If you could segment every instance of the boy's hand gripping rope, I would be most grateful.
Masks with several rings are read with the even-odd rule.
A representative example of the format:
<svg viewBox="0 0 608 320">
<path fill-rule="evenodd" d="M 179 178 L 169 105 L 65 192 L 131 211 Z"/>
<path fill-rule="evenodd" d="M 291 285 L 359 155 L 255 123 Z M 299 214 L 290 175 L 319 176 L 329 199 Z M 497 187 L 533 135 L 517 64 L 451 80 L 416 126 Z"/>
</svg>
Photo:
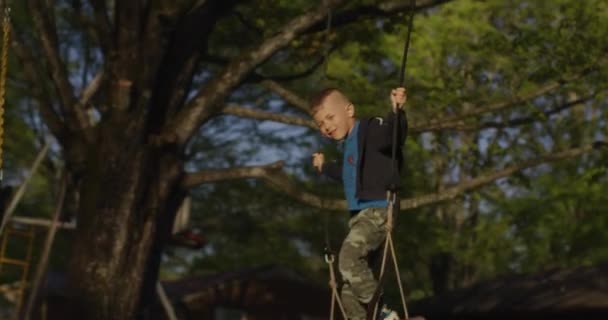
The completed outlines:
<svg viewBox="0 0 608 320">
<path fill-rule="evenodd" d="M 394 174 L 394 180 L 390 182 L 387 192 L 387 198 L 388 202 L 386 227 L 387 231 L 377 289 L 368 307 L 368 320 L 373 320 L 378 313 L 379 306 L 378 304 L 384 279 L 387 258 L 389 249 L 390 251 L 400 292 L 401 300 L 404 312 L 405 319 L 409 319 L 403 286 L 401 280 L 392 235 L 395 217 L 394 216 L 399 200 L 397 193 L 400 183 L 397 159 L 397 153 L 398 137 L 400 121 L 400 105 L 395 112 L 395 119 L 393 123 L 392 150 L 392 167 Z M 407 33 L 403 51 L 400 72 L 399 87 L 403 87 L 404 83 L 408 55 L 412 30 L 413 26 L 414 13 L 416 6 L 416 0 L 410 0 L 410 8 Z"/>
</svg>

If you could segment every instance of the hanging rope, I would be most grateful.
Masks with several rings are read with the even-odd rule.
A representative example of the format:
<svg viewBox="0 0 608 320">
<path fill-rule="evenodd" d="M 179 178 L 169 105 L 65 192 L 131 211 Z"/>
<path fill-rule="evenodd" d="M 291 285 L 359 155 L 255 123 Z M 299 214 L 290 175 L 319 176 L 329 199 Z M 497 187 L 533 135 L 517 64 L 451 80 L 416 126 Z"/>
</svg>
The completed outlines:
<svg viewBox="0 0 608 320">
<path fill-rule="evenodd" d="M 400 275 L 397 257 L 392 236 L 392 232 L 394 224 L 394 209 L 398 207 L 396 203 L 397 199 L 396 193 L 388 191 L 387 194 L 389 201 L 387 212 L 387 219 L 386 226 L 387 234 L 385 240 L 379 279 L 383 279 L 385 274 L 387 261 L 390 253 L 390 257 L 393 262 L 394 271 L 396 276 L 400 294 L 401 301 L 405 319 L 409 319 L 409 314 L 405 298 L 405 294 Z M 378 312 L 379 306 L 377 297 L 372 314 L 368 315 L 368 319 L 374 319 L 374 317 Z M 381 293 L 381 281 L 379 281 L 377 292 Z"/>
<path fill-rule="evenodd" d="M 330 314 L 329 319 L 332 320 L 335 318 L 336 306 L 337 305 L 341 313 L 343 319 L 348 319 L 343 305 L 341 299 L 338 288 L 336 274 L 334 265 L 335 261 L 335 255 L 333 249 L 332 251 L 329 227 L 329 217 L 327 212 L 325 212 L 324 199 L 326 197 L 322 197 L 321 202 L 321 209 L 324 215 L 324 236 L 325 240 L 324 257 L 324 261 L 328 266 L 330 279 L 329 284 L 331 292 Z M 329 57 L 331 46 L 332 11 L 328 8 L 326 27 L 324 32 L 325 38 L 325 45 L 323 51 L 323 65 L 322 82 L 323 86 L 327 86 L 329 79 L 328 73 L 329 69 Z M 327 2 L 324 3 L 327 7 Z"/>
<path fill-rule="evenodd" d="M 331 295 L 332 295 L 330 309 L 330 315 L 329 319 L 332 320 L 335 318 L 335 305 L 337 304 L 339 308 L 342 315 L 343 319 L 348 319 L 338 291 L 338 288 L 335 274 L 334 263 L 334 255 L 326 253 L 325 256 L 325 262 L 329 265 L 330 280 L 329 284 L 332 292 Z"/>
<path fill-rule="evenodd" d="M 328 64 L 330 48 L 330 37 L 332 22 L 332 10 L 328 9 L 325 32 L 324 30 L 325 42 L 323 52 L 323 62 L 322 85 L 326 86 L 328 82 Z M 331 251 L 331 247 L 329 231 L 329 219 L 327 214 L 325 214 L 325 248 L 326 254 Z M 323 199 L 320 204 L 323 208 Z M 327 1 L 325 1 L 325 5 L 327 5 Z"/>
<path fill-rule="evenodd" d="M 330 314 L 329 319 L 331 320 L 335 319 L 335 309 L 336 303 L 339 308 L 342 315 L 343 319 L 348 319 L 344 308 L 341 299 L 338 288 L 336 274 L 334 265 L 335 259 L 335 255 L 332 249 L 329 228 L 329 213 L 325 211 L 324 200 L 324 196 L 321 200 L 321 209 L 324 215 L 325 240 L 324 257 L 324 261 L 328 266 L 330 279 L 329 284 L 331 291 L 331 295 Z"/>
<path fill-rule="evenodd" d="M 7 0 L 4 1 L 4 14 L 2 26 L 2 49 L 0 59 L 0 184 L 3 179 L 3 153 L 4 131 L 5 98 L 6 96 L 6 83 L 8 63 L 8 55 L 10 32 L 10 7 Z"/>
<path fill-rule="evenodd" d="M 413 29 L 413 24 L 414 14 L 416 7 L 416 0 L 410 0 L 410 4 L 408 24 L 408 28 L 406 36 L 402 58 L 400 70 L 400 74 L 399 87 L 403 87 L 404 83 L 409 49 L 410 43 L 411 33 Z"/>
<path fill-rule="evenodd" d="M 392 167 L 394 180 L 390 182 L 387 192 L 387 200 L 388 204 L 387 211 L 386 236 L 378 281 L 378 286 L 368 306 L 368 320 L 373 320 L 378 313 L 379 307 L 379 298 L 382 293 L 382 289 L 386 272 L 386 266 L 389 255 L 393 262 L 394 269 L 399 289 L 401 301 L 405 319 L 409 319 L 409 315 L 406 302 L 404 290 L 401 280 L 397 258 L 392 236 L 392 233 L 395 221 L 395 213 L 399 211 L 399 202 L 398 191 L 400 183 L 400 179 L 397 160 L 397 152 L 399 127 L 401 120 L 401 116 L 397 109 L 393 126 L 392 147 Z M 410 4 L 408 26 L 403 52 L 399 77 L 399 87 L 403 87 L 404 83 L 407 61 L 413 24 L 414 14 L 416 6 L 415 0 L 410 0 Z"/>
</svg>

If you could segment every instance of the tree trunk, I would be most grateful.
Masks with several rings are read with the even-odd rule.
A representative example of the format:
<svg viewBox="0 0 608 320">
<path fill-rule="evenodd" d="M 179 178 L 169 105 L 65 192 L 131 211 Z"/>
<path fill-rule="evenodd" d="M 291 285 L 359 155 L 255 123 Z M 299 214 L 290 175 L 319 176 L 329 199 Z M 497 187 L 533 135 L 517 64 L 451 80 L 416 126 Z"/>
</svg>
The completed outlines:
<svg viewBox="0 0 608 320">
<path fill-rule="evenodd" d="M 70 267 L 70 288 L 72 305 L 77 307 L 77 319 L 133 319 L 137 311 L 144 275 L 157 230 L 157 222 L 167 210 L 170 200 L 177 191 L 182 165 L 175 151 L 159 149 L 141 142 L 126 126 L 102 127 L 101 139 L 89 149 L 83 180 L 81 185 L 78 224 Z"/>
</svg>

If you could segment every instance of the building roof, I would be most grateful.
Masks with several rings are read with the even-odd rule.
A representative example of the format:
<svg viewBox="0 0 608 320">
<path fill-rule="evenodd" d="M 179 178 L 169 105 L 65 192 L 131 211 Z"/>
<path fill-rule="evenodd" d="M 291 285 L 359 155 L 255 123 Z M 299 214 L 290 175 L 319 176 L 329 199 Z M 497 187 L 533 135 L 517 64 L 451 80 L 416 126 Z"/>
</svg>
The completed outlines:
<svg viewBox="0 0 608 320">
<path fill-rule="evenodd" d="M 608 262 L 594 267 L 581 267 L 569 269 L 555 269 L 531 275 L 512 275 L 493 280 L 480 283 L 467 288 L 455 290 L 445 294 L 420 301 L 412 304 L 412 312 L 423 315 L 430 319 L 454 319 L 475 317 L 496 319 L 516 316 L 521 320 L 525 314 L 536 319 L 543 315 L 549 316 L 553 319 L 584 319 L 597 318 L 608 319 Z"/>
<path fill-rule="evenodd" d="M 280 266 L 269 265 L 265 266 L 244 269 L 205 276 L 187 278 L 174 281 L 164 281 L 163 285 L 168 296 L 174 301 L 187 305 L 189 309 L 201 309 L 211 306 L 218 306 L 258 311 L 268 309 L 282 308 L 294 313 L 317 315 L 326 315 L 329 309 L 330 293 L 328 287 L 316 283 L 292 270 Z"/>
<path fill-rule="evenodd" d="M 271 265 L 265 265 L 263 266 L 253 267 L 207 275 L 189 277 L 176 280 L 162 281 L 168 294 L 175 297 L 184 297 L 198 292 L 202 289 L 236 281 L 256 280 L 265 281 L 285 281 L 301 286 L 311 286 L 310 280 L 294 271 L 281 266 Z"/>
</svg>

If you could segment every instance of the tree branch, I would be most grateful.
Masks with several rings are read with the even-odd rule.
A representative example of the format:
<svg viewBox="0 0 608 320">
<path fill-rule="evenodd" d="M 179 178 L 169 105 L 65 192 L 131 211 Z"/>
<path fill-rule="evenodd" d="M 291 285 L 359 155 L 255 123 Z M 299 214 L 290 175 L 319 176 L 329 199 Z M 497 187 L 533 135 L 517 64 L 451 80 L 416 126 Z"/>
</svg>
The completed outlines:
<svg viewBox="0 0 608 320">
<path fill-rule="evenodd" d="M 330 210 L 347 210 L 346 201 L 334 199 L 325 199 L 317 195 L 302 190 L 282 169 L 282 164 L 274 163 L 266 166 L 213 170 L 204 171 L 187 175 L 183 183 L 184 187 L 191 188 L 203 183 L 215 182 L 225 180 L 251 178 L 262 179 L 275 189 L 286 194 L 301 203 L 314 207 Z M 401 200 L 400 204 L 402 210 L 412 209 L 452 199 L 472 190 L 482 187 L 499 179 L 507 177 L 525 169 L 537 166 L 541 164 L 563 160 L 576 157 L 589 152 L 607 146 L 606 142 L 599 141 L 592 144 L 541 156 L 534 159 L 526 160 L 500 170 L 468 180 L 446 188 L 442 191 Z"/>
<path fill-rule="evenodd" d="M 307 113 L 310 113 L 309 103 L 303 98 L 294 92 L 286 88 L 277 82 L 272 80 L 264 80 L 261 84 L 268 89 L 272 91 L 281 97 L 287 102 L 293 106 Z"/>
<path fill-rule="evenodd" d="M 91 17 L 84 12 L 82 0 L 72 0 L 70 6 L 72 10 L 69 13 L 68 11 L 66 19 L 74 24 L 78 29 L 82 29 L 84 34 L 98 40 L 98 45 L 101 49 L 104 54 L 106 52 L 99 33 L 99 27 L 95 18 L 96 17 Z"/>
<path fill-rule="evenodd" d="M 418 133 L 430 131 L 450 130 L 467 131 L 475 131 L 484 129 L 495 128 L 499 129 L 510 128 L 532 123 L 536 121 L 542 121 L 550 116 L 561 112 L 593 99 L 597 93 L 585 97 L 568 101 L 563 104 L 546 111 L 540 112 L 539 114 L 511 119 L 503 121 L 489 121 L 478 124 L 468 124 L 463 120 L 425 127 L 414 124 L 410 130 L 413 133 Z"/>
<path fill-rule="evenodd" d="M 264 80 L 277 81 L 291 81 L 301 79 L 306 77 L 312 74 L 321 66 L 322 66 L 325 59 L 322 55 L 312 64 L 304 70 L 292 74 L 276 75 L 264 75 L 256 73 L 249 76 L 247 79 L 248 82 L 263 82 Z M 222 66 L 229 64 L 229 59 L 216 55 L 212 55 L 207 53 L 202 56 L 202 61 L 208 62 Z M 336 49 L 334 47 L 330 48 L 330 53 Z"/>
<path fill-rule="evenodd" d="M 279 75 L 267 75 L 255 74 L 252 78 L 252 80 L 257 81 L 269 80 L 277 82 L 278 81 L 282 82 L 287 81 L 291 81 L 304 78 L 314 73 L 319 67 L 323 65 L 324 57 L 320 57 L 310 66 L 302 71 L 291 74 Z M 335 48 L 332 48 L 328 54 L 329 56 Z"/>
<path fill-rule="evenodd" d="M 408 209 L 415 208 L 430 204 L 452 199 L 468 191 L 473 190 L 491 183 L 499 179 L 510 176 L 520 171 L 546 163 L 555 162 L 576 157 L 594 150 L 594 145 L 586 145 L 578 148 L 574 148 L 542 156 L 535 159 L 526 160 L 514 165 L 492 173 L 491 174 L 483 175 L 447 188 L 443 192 L 430 194 L 402 200 L 401 205 L 401 209 Z"/>
<path fill-rule="evenodd" d="M 427 122 L 411 124 L 409 131 L 412 133 L 418 133 L 432 131 L 439 131 L 448 129 L 461 130 L 472 130 L 480 127 L 468 125 L 465 120 L 470 117 L 479 116 L 491 112 L 495 112 L 512 107 L 519 103 L 523 103 L 547 93 L 561 86 L 563 82 L 552 82 L 530 93 L 513 98 L 506 101 L 497 102 L 483 107 L 475 108 L 471 111 L 454 116 L 431 120 Z M 274 92 L 291 105 L 305 112 L 310 113 L 309 103 L 305 99 L 294 92 L 288 89 L 275 81 L 269 80 L 265 80 L 261 84 L 269 90 Z M 573 80 L 578 79 L 578 76 L 571 79 Z"/>
<path fill-rule="evenodd" d="M 493 122 L 489 122 L 479 125 L 469 125 L 465 120 L 470 117 L 479 116 L 488 113 L 495 112 L 510 108 L 519 103 L 523 103 L 543 95 L 561 86 L 563 82 L 555 82 L 546 85 L 533 92 L 501 102 L 497 102 L 481 108 L 476 108 L 472 111 L 454 116 L 429 121 L 422 123 L 413 123 L 409 130 L 412 133 L 417 133 L 446 130 L 450 129 L 466 131 L 490 128 L 510 127 L 532 122 L 537 119 L 533 117 L 520 118 L 502 123 Z M 270 80 L 264 80 L 262 85 L 282 97 L 286 102 L 299 109 L 308 113 L 310 112 L 309 106 L 306 100 L 294 92 L 286 88 L 277 82 Z M 554 109 L 543 113 L 547 116 L 560 112 L 582 102 L 587 101 L 593 97 L 589 97 L 567 103 Z M 570 79 L 573 80 L 578 79 L 579 75 Z"/>
<path fill-rule="evenodd" d="M 240 23 L 246 28 L 251 30 L 258 36 L 262 36 L 264 32 L 264 30 L 263 30 L 257 26 L 253 22 L 248 20 L 240 11 L 234 9 L 233 13 Z"/>
<path fill-rule="evenodd" d="M 155 33 L 141 26 L 147 26 L 147 21 L 150 17 L 146 13 L 146 4 L 141 0 L 130 0 L 128 1 L 114 1 L 113 15 L 115 27 L 111 35 L 112 49 L 106 55 L 105 64 L 107 72 L 109 93 L 108 103 L 114 110 L 125 111 L 135 107 L 135 103 L 145 100 L 133 95 L 134 88 L 144 91 L 142 84 L 136 82 L 145 77 L 146 71 L 153 67 L 152 61 L 148 61 L 142 52 L 152 52 L 161 40 L 157 38 L 155 43 L 148 45 L 154 46 L 146 51 L 139 49 L 148 44 L 142 34 L 145 30 L 147 37 L 154 37 Z M 120 111 L 112 114 L 121 114 Z"/>
<path fill-rule="evenodd" d="M 229 91 L 238 85 L 255 67 L 269 58 L 278 50 L 289 44 L 297 35 L 315 23 L 321 21 L 325 16 L 330 8 L 341 4 L 345 0 L 328 0 L 328 6 L 321 6 L 295 18 L 285 25 L 278 34 L 267 39 L 258 46 L 243 54 L 231 62 L 215 80 L 200 89 L 189 105 L 179 112 L 163 132 L 164 139 L 181 144 L 185 143 L 200 125 L 213 115 L 221 111 L 223 104 L 219 103 L 222 99 L 228 95 Z"/>
<path fill-rule="evenodd" d="M 168 119 L 183 106 L 191 90 L 193 78 L 200 64 L 201 52 L 206 51 L 209 36 L 214 29 L 218 21 L 232 10 L 235 6 L 244 1 L 230 0 L 223 1 L 200 1 L 189 8 L 186 14 L 175 11 L 175 4 L 168 4 L 168 8 L 158 8 L 158 15 L 165 16 L 169 19 L 176 20 L 175 24 L 168 40 L 166 52 L 162 58 L 158 70 L 154 71 L 160 76 L 151 89 L 152 93 L 151 104 L 140 111 L 148 115 L 148 121 L 152 134 L 159 134 Z M 197 35 L 193 40 L 191 30 L 197 30 Z M 159 39 L 153 39 L 151 45 L 158 45 Z"/>
<path fill-rule="evenodd" d="M 363 5 L 335 14 L 332 20 L 332 28 L 338 28 L 353 23 L 361 22 L 361 19 L 379 17 L 387 17 L 402 12 L 406 12 L 410 10 L 411 2 L 410 0 L 396 0 L 394 1 L 386 1 L 372 5 Z M 429 8 L 443 4 L 452 0 L 417 0 L 416 3 L 415 11 L 418 12 L 425 10 Z M 307 32 L 317 32 L 325 29 L 325 23 L 316 23 L 307 30 Z"/>
<path fill-rule="evenodd" d="M 474 131 L 492 128 L 509 128 L 523 125 L 546 119 L 552 115 L 556 114 L 592 99 L 598 94 L 595 93 L 585 97 L 568 101 L 563 104 L 538 114 L 502 121 L 490 121 L 479 124 L 468 124 L 462 121 L 448 125 L 441 126 L 441 130 L 449 129 L 461 131 Z M 318 129 L 314 121 L 304 118 L 280 114 L 232 105 L 224 108 L 223 113 L 257 120 L 265 120 L 305 127 L 313 129 Z M 425 131 L 414 124 L 410 132 L 415 133 L 419 133 Z M 285 94 L 292 94 L 294 99 L 301 99 L 296 95 L 286 89 Z M 279 84 L 273 83 L 280 87 L 279 91 L 284 89 Z"/>
<path fill-rule="evenodd" d="M 106 5 L 106 0 L 90 0 L 90 3 L 93 9 L 95 21 L 95 29 L 100 45 L 102 52 L 106 54 L 110 51 L 111 45 L 111 36 L 112 28 L 108 14 L 108 9 Z"/>
<path fill-rule="evenodd" d="M 313 129 L 317 129 L 316 124 L 312 120 L 299 117 L 291 116 L 280 114 L 264 111 L 243 107 L 231 105 L 223 109 L 223 113 L 231 115 L 258 120 L 265 120 L 283 123 L 285 124 L 301 126 L 306 127 Z"/>
<path fill-rule="evenodd" d="M 493 103 L 480 107 L 473 107 L 471 111 L 461 113 L 457 115 L 431 120 L 426 122 L 413 125 L 410 129 L 411 132 L 418 132 L 438 131 L 448 129 L 466 128 L 467 126 L 464 120 L 468 118 L 474 117 L 489 113 L 501 111 L 512 107 L 518 104 L 522 104 L 551 92 L 561 87 L 566 83 L 578 80 L 595 70 L 598 67 L 596 65 L 586 68 L 579 73 L 569 77 L 555 81 L 550 82 L 543 85 L 531 92 L 515 96 L 507 100 Z M 600 61 L 598 64 L 606 62 Z"/>
<path fill-rule="evenodd" d="M 586 97 L 581 98 L 577 99 L 573 99 L 562 104 L 549 110 L 545 111 L 535 115 L 523 117 L 515 118 L 510 120 L 502 121 L 490 121 L 482 123 L 477 129 L 494 128 L 507 128 L 519 126 L 531 123 L 537 121 L 546 119 L 552 115 L 556 114 L 591 100 L 597 95 L 593 94 Z"/>
<path fill-rule="evenodd" d="M 188 189 L 195 187 L 202 184 L 209 183 L 231 180 L 234 180 L 250 178 L 262 178 L 268 175 L 271 175 L 281 171 L 285 162 L 279 161 L 267 165 L 257 166 L 240 167 L 236 168 L 218 169 L 205 170 L 194 173 L 188 173 L 182 181 L 182 187 Z"/>
<path fill-rule="evenodd" d="M 412 123 L 409 129 L 410 133 L 419 133 L 433 131 L 450 130 L 459 130 L 466 131 L 497 127 L 506 127 L 533 122 L 534 119 L 529 118 L 513 120 L 503 124 L 488 122 L 481 125 L 473 125 L 467 124 L 466 119 L 483 115 L 489 113 L 501 111 L 512 107 L 518 104 L 525 103 L 531 100 L 548 93 L 560 87 L 567 81 L 573 81 L 579 79 L 594 69 L 590 68 L 568 79 L 549 83 L 532 92 L 509 99 L 484 106 L 475 108 L 471 111 L 453 116 L 436 119 L 420 123 Z M 289 104 L 305 112 L 310 113 L 309 104 L 304 98 L 275 81 L 269 80 L 265 80 L 261 84 L 281 97 Z M 544 114 L 549 115 L 574 106 L 570 104 L 563 105 L 565 106 L 557 107 L 554 111 Z"/>
<path fill-rule="evenodd" d="M 602 148 L 608 148 L 608 142 L 604 141 L 595 141 L 593 144 L 593 148 L 598 149 L 598 150 Z"/>
<path fill-rule="evenodd" d="M 79 99 L 79 104 L 82 106 L 86 106 L 94 95 L 95 95 L 101 86 L 102 83 L 104 78 L 104 74 L 103 70 L 100 70 L 95 76 L 87 86 L 83 90 Z"/>
<path fill-rule="evenodd" d="M 482 107 L 473 107 L 471 111 L 452 116 L 439 119 L 434 119 L 427 122 L 414 125 L 410 128 L 411 132 L 421 132 L 436 131 L 448 129 L 462 128 L 467 126 L 464 120 L 470 117 L 479 116 L 487 113 L 500 111 L 511 107 L 517 104 L 523 103 L 543 95 L 561 86 L 561 83 L 557 82 L 552 82 L 532 92 L 514 97 L 505 101 L 498 102 Z"/>
<path fill-rule="evenodd" d="M 79 101 L 79 105 L 86 109 L 89 116 L 89 125 L 94 126 L 96 122 L 92 113 L 95 108 L 91 105 L 89 105 L 90 100 L 92 99 L 101 87 L 104 80 L 104 71 L 100 70 L 95 76 L 83 90 L 80 96 Z"/>
<path fill-rule="evenodd" d="M 474 131 L 492 128 L 510 128 L 545 120 L 552 115 L 556 114 L 592 99 L 598 94 L 594 93 L 585 97 L 568 101 L 563 104 L 538 114 L 502 121 L 490 121 L 479 124 L 468 124 L 462 122 L 441 128 L 443 129 L 451 129 L 461 131 Z M 223 113 L 240 117 L 254 119 L 254 120 L 271 121 L 292 125 L 306 127 L 317 130 L 318 128 L 313 120 L 308 119 L 295 116 L 290 116 L 233 105 L 224 108 Z M 414 133 L 419 133 L 418 128 L 410 130 Z"/>
<path fill-rule="evenodd" d="M 64 137 L 67 132 L 67 128 L 53 107 L 53 102 L 43 83 L 39 80 L 39 72 L 42 68 L 39 66 L 31 55 L 27 48 L 25 48 L 19 34 L 13 30 L 11 45 L 17 56 L 23 68 L 24 75 L 31 88 L 32 92 L 38 103 L 40 112 L 52 134 L 59 138 Z"/>
<path fill-rule="evenodd" d="M 80 131 L 88 126 L 88 119 L 83 109 L 78 105 L 78 101 L 74 95 L 74 89 L 68 79 L 67 70 L 59 55 L 58 48 L 58 43 L 56 31 L 56 27 L 48 20 L 48 16 L 43 13 L 46 12 L 44 4 L 39 0 L 29 0 L 28 3 L 34 25 L 38 34 L 46 60 L 50 69 L 50 75 L 64 109 L 67 123 L 71 128 Z"/>
</svg>

